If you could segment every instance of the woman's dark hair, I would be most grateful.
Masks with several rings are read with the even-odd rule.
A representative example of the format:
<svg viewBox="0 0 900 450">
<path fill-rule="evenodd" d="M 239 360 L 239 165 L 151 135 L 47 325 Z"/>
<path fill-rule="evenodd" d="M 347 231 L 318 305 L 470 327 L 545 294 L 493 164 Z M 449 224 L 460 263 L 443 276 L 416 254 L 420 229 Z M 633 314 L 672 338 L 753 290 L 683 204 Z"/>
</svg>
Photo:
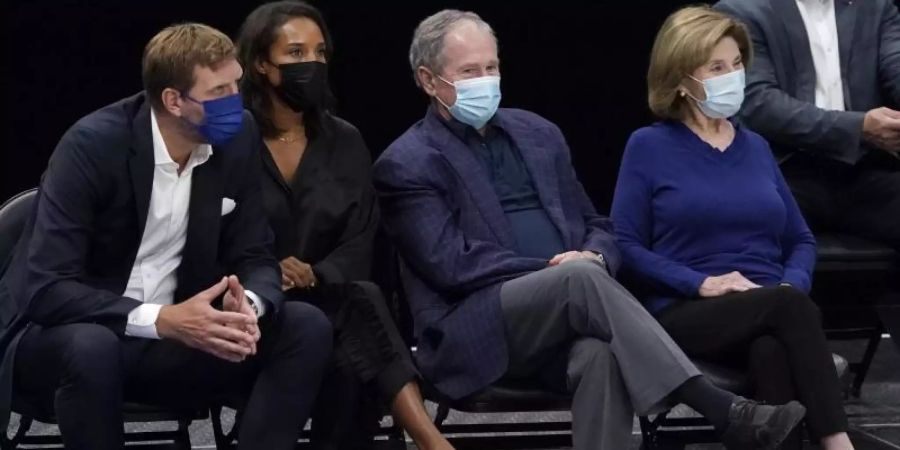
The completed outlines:
<svg viewBox="0 0 900 450">
<path fill-rule="evenodd" d="M 254 115 L 263 136 L 272 137 L 280 132 L 274 124 L 271 115 L 271 100 L 267 91 L 269 83 L 267 78 L 256 70 L 256 63 L 269 59 L 271 47 L 277 39 L 278 29 L 287 22 L 296 18 L 306 18 L 315 22 L 323 34 L 326 50 L 326 58 L 330 61 L 332 50 L 332 41 L 327 27 L 319 10 L 305 2 L 297 0 L 287 0 L 264 4 L 255 9 L 245 20 L 241 27 L 237 41 L 239 63 L 244 67 L 244 76 L 240 85 L 245 107 Z M 303 114 L 308 135 L 321 131 L 323 126 L 323 117 L 327 112 L 328 107 Z"/>
</svg>

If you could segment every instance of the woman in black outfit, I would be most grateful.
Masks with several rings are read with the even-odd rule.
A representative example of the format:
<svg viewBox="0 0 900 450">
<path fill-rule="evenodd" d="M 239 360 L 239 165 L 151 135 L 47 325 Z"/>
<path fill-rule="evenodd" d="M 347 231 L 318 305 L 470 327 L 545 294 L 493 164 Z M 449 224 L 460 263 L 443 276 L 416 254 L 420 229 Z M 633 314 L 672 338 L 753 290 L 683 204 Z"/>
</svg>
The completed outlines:
<svg viewBox="0 0 900 450">
<path fill-rule="evenodd" d="M 266 171 L 261 187 L 266 211 L 275 235 L 276 255 L 281 262 L 284 289 L 289 300 L 313 302 L 330 316 L 336 330 L 335 373 L 325 382 L 313 420 L 313 436 L 321 447 L 348 448 L 347 439 L 360 434 L 352 419 L 360 402 L 359 386 L 371 388 L 390 403 L 394 417 L 421 449 L 447 449 L 452 447 L 431 423 L 416 383 L 417 373 L 377 286 L 366 281 L 370 276 L 374 234 L 378 225 L 379 215 L 370 173 L 371 157 L 357 129 L 329 112 L 330 93 L 327 78 L 327 61 L 331 51 L 331 40 L 319 11 L 300 1 L 283 1 L 261 5 L 246 18 L 238 38 L 239 58 L 245 72 L 241 87 L 246 107 L 255 115 L 267 150 L 261 153 Z"/>
</svg>

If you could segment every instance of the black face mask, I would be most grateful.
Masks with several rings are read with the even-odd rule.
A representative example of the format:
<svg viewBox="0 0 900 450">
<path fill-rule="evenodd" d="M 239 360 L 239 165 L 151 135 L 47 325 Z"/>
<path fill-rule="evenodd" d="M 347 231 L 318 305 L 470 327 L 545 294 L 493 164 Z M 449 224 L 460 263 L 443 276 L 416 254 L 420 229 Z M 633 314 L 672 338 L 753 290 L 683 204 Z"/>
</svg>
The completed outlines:
<svg viewBox="0 0 900 450">
<path fill-rule="evenodd" d="M 297 112 L 305 112 L 324 109 L 329 96 L 327 80 L 327 64 L 318 61 L 278 64 L 281 76 L 281 84 L 274 89 L 291 109 Z"/>
</svg>

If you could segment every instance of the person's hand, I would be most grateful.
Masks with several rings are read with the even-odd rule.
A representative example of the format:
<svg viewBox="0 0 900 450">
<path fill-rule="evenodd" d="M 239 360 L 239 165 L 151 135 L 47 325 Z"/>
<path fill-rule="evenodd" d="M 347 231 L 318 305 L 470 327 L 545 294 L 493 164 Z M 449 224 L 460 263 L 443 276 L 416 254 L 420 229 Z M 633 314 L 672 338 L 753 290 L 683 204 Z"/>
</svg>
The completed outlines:
<svg viewBox="0 0 900 450">
<path fill-rule="evenodd" d="M 257 314 L 250 304 L 250 300 L 246 295 L 245 291 L 237 276 L 233 275 L 228 277 L 228 289 L 223 298 L 223 310 L 226 311 L 244 314 L 254 319 L 257 319 Z M 258 343 L 261 333 L 258 324 L 246 327 L 242 330 L 252 335 Z M 257 349 L 255 341 L 252 347 L 251 354 L 256 354 Z"/>
<path fill-rule="evenodd" d="M 896 155 L 900 150 L 900 111 L 896 111 L 885 107 L 880 107 L 867 112 L 864 119 L 863 128 L 863 138 L 869 143 L 883 150 Z"/>
<path fill-rule="evenodd" d="M 596 259 L 597 255 L 589 251 L 570 251 L 555 255 L 548 263 L 549 266 L 555 266 L 567 262 L 582 259 Z"/>
<path fill-rule="evenodd" d="M 282 273 L 282 286 L 283 290 L 288 290 L 294 288 L 312 288 L 316 286 L 317 281 L 312 269 L 311 265 L 305 263 L 293 257 L 288 257 L 280 262 Z"/>
<path fill-rule="evenodd" d="M 246 314 L 230 311 L 218 311 L 210 304 L 229 289 L 229 279 L 224 277 L 218 283 L 179 304 L 163 306 L 160 310 L 156 323 L 157 332 L 161 338 L 174 339 L 190 347 L 195 348 L 231 362 L 240 362 L 250 355 L 255 347 L 257 338 L 243 330 L 257 325 L 256 318 Z"/>
<path fill-rule="evenodd" d="M 733 292 L 742 292 L 761 287 L 760 285 L 754 283 L 746 278 L 740 273 L 736 271 L 720 276 L 711 276 L 706 278 L 701 285 L 699 289 L 699 293 L 700 297 L 716 297 Z"/>
</svg>

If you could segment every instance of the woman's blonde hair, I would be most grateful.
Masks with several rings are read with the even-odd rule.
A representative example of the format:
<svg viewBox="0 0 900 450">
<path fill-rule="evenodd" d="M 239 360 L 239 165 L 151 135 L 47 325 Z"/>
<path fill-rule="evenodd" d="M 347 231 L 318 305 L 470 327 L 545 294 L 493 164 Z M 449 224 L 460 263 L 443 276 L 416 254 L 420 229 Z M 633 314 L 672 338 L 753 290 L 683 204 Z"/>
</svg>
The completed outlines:
<svg viewBox="0 0 900 450">
<path fill-rule="evenodd" d="M 649 107 L 654 114 L 662 119 L 682 120 L 687 112 L 687 99 L 679 95 L 679 86 L 687 75 L 693 72 L 708 61 L 716 45 L 725 37 L 731 37 L 736 41 L 745 66 L 749 66 L 752 59 L 752 49 L 748 32 L 745 26 L 737 20 L 706 5 L 684 7 L 668 17 L 657 34 L 652 50 L 647 78 Z"/>
</svg>

